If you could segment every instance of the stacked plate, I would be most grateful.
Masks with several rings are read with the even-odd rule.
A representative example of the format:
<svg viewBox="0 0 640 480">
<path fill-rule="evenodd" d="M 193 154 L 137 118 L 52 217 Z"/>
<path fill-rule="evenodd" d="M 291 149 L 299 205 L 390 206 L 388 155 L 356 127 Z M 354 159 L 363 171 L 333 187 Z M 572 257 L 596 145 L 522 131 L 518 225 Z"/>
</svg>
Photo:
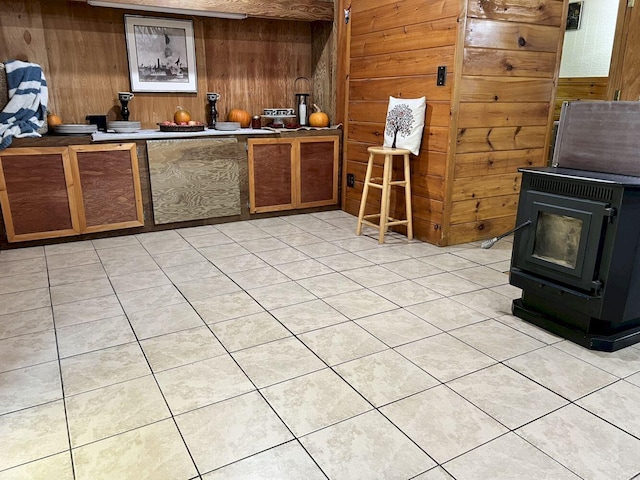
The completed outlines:
<svg viewBox="0 0 640 480">
<path fill-rule="evenodd" d="M 227 131 L 240 130 L 241 126 L 239 122 L 216 122 L 214 127 L 216 130 Z"/>
<path fill-rule="evenodd" d="M 131 133 L 140 130 L 141 126 L 140 121 L 107 121 L 107 130 L 112 130 L 117 133 Z"/>
<path fill-rule="evenodd" d="M 93 133 L 97 131 L 97 125 L 91 124 L 61 124 L 54 127 L 55 133 L 60 134 L 72 135 L 73 134 L 89 134 Z"/>
</svg>

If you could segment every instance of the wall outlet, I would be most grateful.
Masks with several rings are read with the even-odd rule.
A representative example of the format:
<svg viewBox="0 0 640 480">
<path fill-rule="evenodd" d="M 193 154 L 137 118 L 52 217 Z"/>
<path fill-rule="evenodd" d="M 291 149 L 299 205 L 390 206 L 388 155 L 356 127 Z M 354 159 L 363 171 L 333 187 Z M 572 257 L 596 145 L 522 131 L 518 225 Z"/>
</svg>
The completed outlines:
<svg viewBox="0 0 640 480">
<path fill-rule="evenodd" d="M 444 86 L 446 82 L 446 66 L 438 66 L 437 75 L 437 86 Z"/>
<path fill-rule="evenodd" d="M 348 173 L 346 177 L 347 187 L 351 187 L 351 188 L 355 187 L 355 176 L 354 174 L 350 174 Z"/>
</svg>

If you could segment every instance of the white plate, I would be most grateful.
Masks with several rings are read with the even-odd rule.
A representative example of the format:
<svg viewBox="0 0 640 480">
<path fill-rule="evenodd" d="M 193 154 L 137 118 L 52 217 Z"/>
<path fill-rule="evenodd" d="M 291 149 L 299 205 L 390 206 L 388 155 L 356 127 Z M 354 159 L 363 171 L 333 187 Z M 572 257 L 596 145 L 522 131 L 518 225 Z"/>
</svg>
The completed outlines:
<svg viewBox="0 0 640 480">
<path fill-rule="evenodd" d="M 239 122 L 216 122 L 214 127 L 216 130 L 227 131 L 238 130 L 242 127 L 241 126 Z"/>
<path fill-rule="evenodd" d="M 62 124 L 55 127 L 55 132 L 58 133 L 68 134 L 77 133 L 93 133 L 97 131 L 97 125 L 75 124 Z"/>
<path fill-rule="evenodd" d="M 131 133 L 139 131 L 140 130 L 139 126 L 138 128 L 134 127 L 129 128 L 117 127 L 113 127 L 111 128 L 114 132 L 119 133 Z"/>
</svg>

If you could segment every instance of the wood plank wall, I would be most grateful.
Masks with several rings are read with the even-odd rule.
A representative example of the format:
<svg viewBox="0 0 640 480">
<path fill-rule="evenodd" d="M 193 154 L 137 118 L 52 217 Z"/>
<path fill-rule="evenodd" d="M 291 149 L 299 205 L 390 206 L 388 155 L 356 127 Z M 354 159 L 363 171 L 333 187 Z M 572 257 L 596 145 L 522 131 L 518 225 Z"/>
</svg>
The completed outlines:
<svg viewBox="0 0 640 480">
<path fill-rule="evenodd" d="M 455 73 L 454 58 L 456 39 L 458 7 L 458 0 L 351 0 L 350 65 L 348 88 L 347 142 L 343 174 L 350 173 L 355 175 L 356 187 L 345 189 L 344 210 L 354 214 L 358 213 L 368 155 L 366 150 L 369 145 L 382 145 L 389 96 L 411 98 L 427 96 L 426 126 L 419 155 L 411 159 L 414 232 L 417 237 L 436 244 L 440 238 L 445 191 L 444 185 L 449 138 L 451 93 Z M 391 199 L 391 216 L 404 218 L 404 198 L 402 191 Z M 366 213 L 379 212 L 380 199 L 378 190 L 371 189 Z M 436 75 L 439 64 L 447 67 L 447 81 L 446 86 L 436 87 Z M 381 168 L 377 168 L 373 175 L 381 177 Z M 397 164 L 395 169 L 400 170 L 401 165 Z"/>
<path fill-rule="evenodd" d="M 295 107 L 294 81 L 299 75 L 313 79 L 312 98 L 317 90 L 319 97 L 327 98 L 333 90 L 332 72 L 325 65 L 319 69 L 329 71 L 328 75 L 321 74 L 313 62 L 320 58 L 327 62 L 327 52 L 316 53 L 314 49 L 325 49 L 331 42 L 331 22 L 280 21 L 263 19 L 231 20 L 200 17 L 181 17 L 150 12 L 147 16 L 192 18 L 194 23 L 198 85 L 198 94 L 138 93 L 130 103 L 131 120 L 141 120 L 144 128 L 154 128 L 157 122 L 170 119 L 178 105 L 190 111 L 195 120 L 206 121 L 207 108 L 206 91 L 215 91 L 223 94 L 217 106 L 222 120 L 231 108 L 242 108 L 259 115 L 263 108 Z M 110 119 L 116 119 L 119 113 L 118 91 L 129 91 L 129 75 L 124 29 L 124 14 L 146 14 L 139 11 L 94 7 L 78 2 L 59 0 L 2 0 L 2 13 L 0 17 L 0 62 L 15 58 L 37 62 L 44 68 L 50 90 L 50 109 L 60 115 L 65 123 L 85 123 L 86 114 L 107 114 Z M 321 40 L 312 38 L 312 24 L 315 31 L 328 32 Z M 332 101 L 323 101 L 325 110 L 332 114 Z"/>
<path fill-rule="evenodd" d="M 566 6 L 562 0 L 469 0 L 463 3 L 462 21 L 464 26 L 459 84 L 454 94 L 453 123 L 456 139 L 452 140 L 447 171 L 447 200 L 445 206 L 447 218 L 443 226 L 441 245 L 462 243 L 496 236 L 514 226 L 520 185 L 519 167 L 545 165 L 548 133 L 551 120 L 566 11 Z"/>
</svg>

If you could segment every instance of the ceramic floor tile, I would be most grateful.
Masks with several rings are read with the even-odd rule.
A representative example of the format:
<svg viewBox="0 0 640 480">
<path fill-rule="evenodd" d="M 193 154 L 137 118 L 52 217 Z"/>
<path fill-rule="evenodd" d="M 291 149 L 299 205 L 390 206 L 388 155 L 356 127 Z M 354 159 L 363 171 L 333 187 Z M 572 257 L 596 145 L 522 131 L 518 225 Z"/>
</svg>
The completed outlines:
<svg viewBox="0 0 640 480">
<path fill-rule="evenodd" d="M 326 228 L 328 229 L 314 231 L 314 234 L 323 240 L 332 242 L 347 239 L 353 238 L 354 234 L 353 231 L 347 231 L 343 229 L 339 228 Z M 327 222 L 331 226 L 333 226 L 333 223 Z"/>
<path fill-rule="evenodd" d="M 614 376 L 553 347 L 549 346 L 511 359 L 505 362 L 506 365 L 568 399 L 573 400 L 593 392 L 617 380 Z"/>
<path fill-rule="evenodd" d="M 329 274 L 317 276 L 300 280 L 298 283 L 318 297 L 323 298 L 362 289 L 362 286 L 355 282 L 349 279 L 341 273 L 329 273 Z"/>
<path fill-rule="evenodd" d="M 444 465 L 456 478 L 462 478 L 470 480 L 528 480 L 532 479 L 545 480 L 579 480 L 579 477 L 513 433 L 509 433 L 453 460 Z"/>
<path fill-rule="evenodd" d="M 245 292 L 241 292 L 233 293 L 214 297 L 200 301 L 191 302 L 193 307 L 207 324 L 211 324 L 217 322 L 261 312 L 265 310 Z"/>
<path fill-rule="evenodd" d="M 443 273 L 443 270 L 411 257 L 410 259 L 402 260 L 394 262 L 384 263 L 384 268 L 401 277 L 401 279 L 415 279 L 427 276 L 430 276 Z"/>
<path fill-rule="evenodd" d="M 253 392 L 177 416 L 176 421 L 200 471 L 207 472 L 278 445 L 292 439 L 292 435 L 258 393 Z M 215 430 L 215 435 L 210 435 Z"/>
<path fill-rule="evenodd" d="M 66 398 L 66 407 L 71 443 L 73 448 L 90 443 L 162 420 L 170 417 L 170 412 L 158 387 L 152 375 L 131 380 Z"/>
<path fill-rule="evenodd" d="M 290 281 L 290 279 L 273 267 L 269 266 L 259 268 L 231 273 L 228 276 L 243 289 L 247 290 L 274 285 Z"/>
<path fill-rule="evenodd" d="M 261 230 L 270 235 L 277 236 L 280 240 L 285 241 L 285 237 L 291 236 L 304 235 L 310 235 L 300 228 L 290 224 L 285 225 L 267 226 L 260 227 Z M 321 241 L 316 237 L 314 237 L 317 241 Z M 243 243 L 248 240 L 244 240 Z"/>
<path fill-rule="evenodd" d="M 250 252 L 236 243 L 226 243 L 218 245 L 200 248 L 199 249 L 200 253 L 215 264 L 216 261 L 220 259 L 247 254 Z"/>
<path fill-rule="evenodd" d="M 531 337 L 494 320 L 487 320 L 454 330 L 450 331 L 451 335 L 468 344 L 497 360 L 502 361 L 545 346 L 545 344 L 536 340 Z"/>
<path fill-rule="evenodd" d="M 78 302 L 84 300 L 112 295 L 114 291 L 111 284 L 105 275 L 101 278 L 56 286 L 50 288 L 51 294 L 51 301 L 54 306 L 67 303 Z"/>
<path fill-rule="evenodd" d="M 307 453 L 296 440 L 284 444 L 255 455 L 210 473 L 202 476 L 203 480 L 254 480 L 259 478 L 284 479 L 326 480 L 325 476 Z"/>
<path fill-rule="evenodd" d="M 49 290 L 48 288 L 41 288 L 43 289 L 38 289 L 6 294 L 0 294 L 0 315 L 4 315 L 12 313 L 25 311 L 50 306 L 51 302 Z"/>
<path fill-rule="evenodd" d="M 281 249 L 287 247 L 287 244 L 275 238 L 261 238 L 259 239 L 251 240 L 239 243 L 244 248 L 253 253 L 265 252 L 265 251 Z"/>
<path fill-rule="evenodd" d="M 543 329 L 512 315 L 503 315 L 496 318 L 496 320 L 508 326 L 524 333 L 548 345 L 558 343 L 563 339 Z"/>
<path fill-rule="evenodd" d="M 484 314 L 489 317 L 497 317 L 511 313 L 512 300 L 497 293 L 491 291 L 487 289 L 451 296 L 450 298 L 460 303 Z"/>
<path fill-rule="evenodd" d="M 10 250 L 3 250 L 0 254 L 0 264 L 3 264 L 7 261 L 21 261 L 28 260 L 34 258 L 44 258 L 44 247 L 39 246 L 37 247 L 28 247 Z"/>
<path fill-rule="evenodd" d="M 68 254 L 52 255 L 47 255 L 46 259 L 47 267 L 49 270 L 66 268 L 92 264 L 101 262 L 96 252 L 92 250 L 88 250 L 86 251 Z"/>
<path fill-rule="evenodd" d="M 289 331 L 269 313 L 265 312 L 264 312 L 216 323 L 211 325 L 211 329 L 227 350 L 231 352 L 284 338 L 291 335 Z"/>
<path fill-rule="evenodd" d="M 47 288 L 49 285 L 49 279 L 46 272 L 41 272 L 37 273 L 23 274 L 4 277 L 0 277 L 0 294 L 4 294 L 36 289 L 41 288 Z"/>
<path fill-rule="evenodd" d="M 188 250 L 192 248 L 191 244 L 185 240 L 181 238 L 176 238 L 168 240 L 166 239 L 160 240 L 147 242 L 143 242 L 143 246 L 149 253 L 153 255 L 172 252 L 177 252 L 185 250 Z"/>
<path fill-rule="evenodd" d="M 456 270 L 453 274 L 469 281 L 483 286 L 484 287 L 493 287 L 506 284 L 508 283 L 509 279 L 508 275 L 494 270 L 484 266 L 478 266 L 471 268 Z"/>
<path fill-rule="evenodd" d="M 322 300 L 313 300 L 313 301 L 301 303 L 271 310 L 270 313 L 295 334 L 301 333 L 348 321 L 350 320 L 336 310 L 331 307 Z"/>
<path fill-rule="evenodd" d="M 330 369 L 324 369 L 263 389 L 262 394 L 294 434 L 299 437 L 373 409 L 371 405 Z"/>
<path fill-rule="evenodd" d="M 210 234 L 204 235 L 200 235 L 186 239 L 194 248 L 199 249 L 204 249 L 210 247 L 214 247 L 218 245 L 222 245 L 226 244 L 235 243 L 232 239 L 218 231 Z"/>
<path fill-rule="evenodd" d="M 221 271 L 227 274 L 268 267 L 267 263 L 254 254 L 245 254 L 232 257 L 222 258 L 215 261 L 216 267 Z"/>
<path fill-rule="evenodd" d="M 58 328 L 57 333 L 58 349 L 60 358 L 71 356 L 136 341 L 136 338 L 126 317 L 122 314 L 121 316 L 89 322 L 66 327 Z"/>
<path fill-rule="evenodd" d="M 200 226 L 181 228 L 175 229 L 175 232 L 179 234 L 182 238 L 188 239 L 204 235 L 209 235 L 219 233 L 219 232 L 214 225 L 204 225 Z"/>
<path fill-rule="evenodd" d="M 464 279 L 448 272 L 420 277 L 413 280 L 419 284 L 428 287 L 442 295 L 449 296 L 470 292 L 482 289 L 482 286 Z"/>
<path fill-rule="evenodd" d="M 74 480 L 73 470 L 72 469 L 70 452 L 64 452 L 29 463 L 7 470 L 0 472 L 0 480 L 28 480 L 45 479 L 49 478 L 59 480 Z"/>
<path fill-rule="evenodd" d="M 137 480 L 141 478 L 150 478 L 157 480 L 189 479 L 197 476 L 197 472 L 187 450 L 173 421 L 169 419 L 140 428 L 75 449 L 73 458 L 76 476 L 76 480 L 110 480 L 116 478 L 120 480 Z"/>
<path fill-rule="evenodd" d="M 91 263 L 91 264 L 55 269 L 49 269 L 49 275 L 50 283 L 52 287 L 78 282 L 82 282 L 92 280 L 98 280 L 106 278 L 106 273 L 101 263 Z"/>
<path fill-rule="evenodd" d="M 241 288 L 223 274 L 217 276 L 209 277 L 176 284 L 176 286 L 189 302 L 198 301 L 219 295 L 236 292 Z"/>
<path fill-rule="evenodd" d="M 441 333 L 441 330 L 404 309 L 397 309 L 356 320 L 355 322 L 387 345 L 393 347 L 408 343 Z"/>
<path fill-rule="evenodd" d="M 443 463 L 507 432 L 506 428 L 445 386 L 442 385 L 383 407 L 380 411 L 439 463 Z"/>
<path fill-rule="evenodd" d="M 192 306 L 187 303 L 180 303 L 147 310 L 129 314 L 129 320 L 139 340 L 143 339 L 203 326 L 203 322 Z"/>
<path fill-rule="evenodd" d="M 390 246 L 386 245 L 383 245 L 378 248 L 357 252 L 357 255 L 373 263 L 385 265 L 388 263 L 392 263 L 399 262 L 411 259 L 412 257 L 403 253 L 404 249 L 403 247 Z"/>
<path fill-rule="evenodd" d="M 256 254 L 256 255 L 268 264 L 274 266 L 305 260 L 309 259 L 305 254 L 294 248 L 285 245 L 285 248 L 260 252 Z"/>
<path fill-rule="evenodd" d="M 77 241 L 66 243 L 47 245 L 44 246 L 46 256 L 53 255 L 75 253 L 94 250 L 93 243 L 89 240 L 84 241 Z"/>
<path fill-rule="evenodd" d="M 148 232 L 137 234 L 136 233 L 136 237 L 142 245 L 146 245 L 150 243 L 155 243 L 163 241 L 166 242 L 171 242 L 177 240 L 183 240 L 180 234 L 174 230 L 161 230 L 163 231 Z"/>
<path fill-rule="evenodd" d="M 282 273 L 293 280 L 299 280 L 333 273 L 332 269 L 313 259 L 308 259 L 284 264 L 277 265 L 276 268 Z"/>
<path fill-rule="evenodd" d="M 64 407 L 62 400 L 57 401 L 0 416 L 0 436 L 3 444 L 0 456 L 0 471 L 55 454 L 63 452 L 69 449 Z"/>
<path fill-rule="evenodd" d="M 149 253 L 139 242 L 129 245 L 116 247 L 97 250 L 97 252 L 103 264 L 108 264 L 112 261 L 127 259 L 131 259 L 135 257 L 150 257 Z"/>
<path fill-rule="evenodd" d="M 395 309 L 398 307 L 381 296 L 368 290 L 357 290 L 359 291 L 350 292 L 339 295 L 331 296 L 324 299 L 331 306 L 353 320 Z"/>
<path fill-rule="evenodd" d="M 508 249 L 501 249 L 491 250 L 479 248 L 473 248 L 462 250 L 456 253 L 456 255 L 474 262 L 481 265 L 485 265 L 499 261 L 508 261 L 511 259 L 512 249 L 511 247 Z"/>
<path fill-rule="evenodd" d="M 339 247 L 328 242 L 325 242 L 320 239 L 319 238 L 320 242 L 316 243 L 303 244 L 295 247 L 301 251 L 309 257 L 317 259 L 333 255 L 337 255 L 347 253 L 345 250 Z"/>
<path fill-rule="evenodd" d="M 174 415 L 180 414 L 237 396 L 255 390 L 254 386 L 229 355 L 227 354 L 157 373 L 156 377 L 164 395 Z"/>
<path fill-rule="evenodd" d="M 140 344 L 153 371 L 157 372 L 218 356 L 227 352 L 207 327 L 203 326 L 142 340 Z"/>
<path fill-rule="evenodd" d="M 315 243 L 325 243 L 319 238 L 309 233 L 304 232 L 301 230 L 295 228 L 297 227 L 291 227 L 298 232 L 289 233 L 279 232 L 279 240 L 290 246 L 298 247 L 304 245 L 309 245 Z"/>
<path fill-rule="evenodd" d="M 62 390 L 59 365 L 57 361 L 50 362 L 11 371 L 0 373 L 0 415 L 57 400 L 62 399 Z"/>
<path fill-rule="evenodd" d="M 640 349 L 626 348 L 613 352 L 606 352 L 591 350 L 565 340 L 554 344 L 554 347 L 563 351 L 586 362 L 621 378 L 640 372 Z"/>
<path fill-rule="evenodd" d="M 253 289 L 247 292 L 264 308 L 268 310 L 279 308 L 316 299 L 317 297 L 295 282 L 287 282 Z"/>
<path fill-rule="evenodd" d="M 0 372 L 22 368 L 52 361 L 57 359 L 57 354 L 55 334 L 53 330 L 46 330 L 40 332 L 23 335 L 6 339 L 0 340 Z"/>
<path fill-rule="evenodd" d="M 413 480 L 456 480 L 448 474 L 444 469 L 440 467 L 436 467 L 424 473 L 413 478 Z"/>
<path fill-rule="evenodd" d="M 113 347 L 63 359 L 60 362 L 62 373 L 64 393 L 68 396 L 111 385 L 151 374 L 151 372 L 139 345 L 134 343 Z"/>
<path fill-rule="evenodd" d="M 102 297 L 95 298 L 53 306 L 53 313 L 56 328 L 61 328 L 82 323 L 108 318 L 116 317 L 125 314 L 118 299 L 114 294 Z"/>
<path fill-rule="evenodd" d="M 43 273 L 47 271 L 47 264 L 44 257 L 40 257 L 17 260 L 5 260 L 5 253 L 4 251 L 1 258 L 0 256 L 0 278 L 10 277 L 21 274 Z M 20 250 L 15 250 L 15 252 Z"/>
<path fill-rule="evenodd" d="M 517 430 L 516 433 L 545 453 L 583 478 L 598 480 L 629 479 L 638 474 L 640 470 L 638 460 L 640 452 L 640 441 L 606 422 L 574 405 L 569 405 Z"/>
<path fill-rule="evenodd" d="M 578 400 L 576 403 L 592 413 L 600 417 L 636 437 L 640 437 L 640 413 L 636 407 L 640 402 L 640 387 L 625 381 L 619 381 Z"/>
<path fill-rule="evenodd" d="M 493 359 L 447 334 L 440 334 L 415 342 L 398 347 L 395 350 L 443 383 L 459 377 L 481 369 L 496 363 Z"/>
<path fill-rule="evenodd" d="M 414 282 L 410 280 L 406 280 L 401 282 L 383 285 L 371 288 L 372 291 L 400 306 L 405 307 L 436 299 L 441 298 L 441 295 L 430 289 Z"/>
<path fill-rule="evenodd" d="M 338 240 L 331 242 L 335 245 L 347 251 L 352 252 L 359 252 L 364 250 L 368 250 L 378 248 L 379 245 L 378 242 L 372 239 L 360 236 L 361 237 L 349 238 L 341 240 Z M 357 222 L 357 218 L 355 221 Z"/>
<path fill-rule="evenodd" d="M 398 480 L 410 478 L 434 466 L 434 461 L 430 458 L 377 411 L 374 410 L 306 436 L 299 440 L 330 478 L 341 479 Z"/>
<path fill-rule="evenodd" d="M 205 261 L 164 268 L 164 272 L 169 279 L 175 284 L 178 284 L 206 278 L 219 276 L 221 273 L 219 269 L 209 262 Z"/>
<path fill-rule="evenodd" d="M 445 271 L 450 272 L 466 268 L 470 268 L 478 265 L 474 262 L 462 258 L 452 253 L 441 253 L 422 257 L 421 256 L 421 261 Z M 441 248 L 440 251 L 444 251 L 446 250 Z"/>
<path fill-rule="evenodd" d="M 254 383 L 260 388 L 264 387 L 324 368 L 325 364 L 320 360 L 301 342 L 297 339 L 290 337 L 233 353 L 233 356 L 243 370 Z"/>
<path fill-rule="evenodd" d="M 345 362 L 377 352 L 387 349 L 388 347 L 383 343 L 354 322 L 345 322 L 339 324 L 304 333 L 298 336 L 303 342 L 321 358 L 330 365 L 334 365 Z"/>
<path fill-rule="evenodd" d="M 137 238 L 133 235 L 126 235 L 124 236 L 95 239 L 92 242 L 96 250 L 100 250 L 112 248 L 134 246 L 139 246 L 140 244 Z"/>
<path fill-rule="evenodd" d="M 53 316 L 51 307 L 45 307 L 26 311 L 0 315 L 0 339 L 26 334 L 39 332 L 45 330 L 53 329 Z"/>
<path fill-rule="evenodd" d="M 383 267 L 376 265 L 349 270 L 342 272 L 344 276 L 365 287 L 370 288 L 397 282 L 404 280 L 402 276 L 398 275 L 387 269 L 387 265 Z"/>
<path fill-rule="evenodd" d="M 187 250 L 182 250 L 178 252 L 174 252 L 158 254 L 151 256 L 157 265 L 166 270 L 171 268 L 181 266 L 197 263 L 206 262 L 206 258 L 199 253 L 196 249 L 192 248 Z"/>
<path fill-rule="evenodd" d="M 514 299 L 521 298 L 522 294 L 522 290 L 519 288 L 509 284 L 506 284 L 495 287 L 491 287 L 490 290 L 500 294 L 509 298 L 510 299 Z M 501 272 L 509 272 L 509 267 L 505 270 L 501 270 Z"/>
<path fill-rule="evenodd" d="M 107 259 L 102 261 L 104 268 L 108 275 L 127 275 L 127 274 L 153 271 L 158 269 L 158 265 L 151 255 L 142 255 L 144 256 L 130 257 L 118 257 L 111 259 Z"/>
<path fill-rule="evenodd" d="M 114 289 L 117 294 L 151 288 L 171 284 L 171 281 L 159 267 L 157 269 L 141 272 L 130 273 L 123 275 L 117 275 L 109 277 Z"/>
<path fill-rule="evenodd" d="M 174 305 L 187 302 L 179 290 L 172 285 L 166 285 L 147 289 L 130 292 L 126 292 L 118 294 L 118 298 L 128 316 L 131 319 L 132 314 L 137 312 Z"/>
<path fill-rule="evenodd" d="M 362 257 L 352 253 L 347 252 L 342 254 L 326 256 L 318 258 L 318 261 L 330 268 L 336 271 L 341 272 L 353 269 L 366 267 L 375 265 L 374 263 Z"/>
<path fill-rule="evenodd" d="M 566 400 L 525 377 L 502 365 L 495 365 L 449 382 L 448 386 L 475 405 L 512 430 L 519 427 L 567 404 Z"/>
<path fill-rule="evenodd" d="M 359 359 L 338 365 L 334 370 L 376 407 L 384 405 L 425 390 L 439 384 L 439 382 L 393 350 L 388 350 L 366 356 Z"/>
</svg>

